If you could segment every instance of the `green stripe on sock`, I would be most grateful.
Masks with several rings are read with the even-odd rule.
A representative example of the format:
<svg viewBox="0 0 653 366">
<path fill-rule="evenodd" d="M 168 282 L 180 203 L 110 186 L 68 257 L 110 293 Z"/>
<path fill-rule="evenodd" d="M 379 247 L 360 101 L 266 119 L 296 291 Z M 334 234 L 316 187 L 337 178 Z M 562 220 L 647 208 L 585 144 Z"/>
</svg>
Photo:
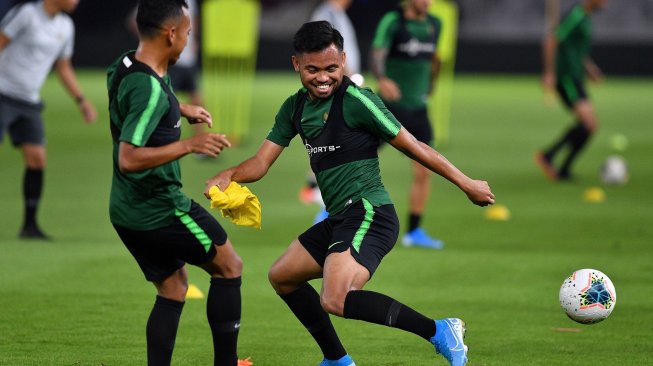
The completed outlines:
<svg viewBox="0 0 653 366">
<path fill-rule="evenodd" d="M 362 242 L 373 221 L 374 212 L 374 208 L 372 204 L 367 200 L 363 198 L 362 201 L 366 212 L 363 221 L 355 234 L 352 242 L 352 246 L 356 252 L 359 252 Z"/>
<path fill-rule="evenodd" d="M 175 214 L 180 220 L 205 248 L 205 251 L 208 253 L 213 243 L 209 236 L 206 233 L 193 219 L 188 213 L 176 209 Z"/>
</svg>

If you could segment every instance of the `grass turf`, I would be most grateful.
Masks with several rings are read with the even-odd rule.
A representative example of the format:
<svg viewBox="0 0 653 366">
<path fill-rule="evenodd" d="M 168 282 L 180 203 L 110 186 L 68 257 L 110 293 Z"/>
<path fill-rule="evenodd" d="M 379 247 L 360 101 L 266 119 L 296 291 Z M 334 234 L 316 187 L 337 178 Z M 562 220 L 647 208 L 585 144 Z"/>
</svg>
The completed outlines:
<svg viewBox="0 0 653 366">
<path fill-rule="evenodd" d="M 507 222 L 486 221 L 483 209 L 473 206 L 454 186 L 436 177 L 423 226 L 447 243 L 443 252 L 397 246 L 386 258 L 366 289 L 381 291 L 432 317 L 459 316 L 468 322 L 469 365 L 652 365 L 653 341 L 649 325 L 653 320 L 652 212 L 650 194 L 652 182 L 653 131 L 650 127 L 652 80 L 614 79 L 590 91 L 601 123 L 600 131 L 576 165 L 577 181 L 557 184 L 547 182 L 532 161 L 532 153 L 556 139 L 572 119 L 559 105 L 546 108 L 535 76 L 465 76 L 457 77 L 452 108 L 451 142 L 440 150 L 469 176 L 489 180 L 498 202 L 507 206 L 513 217 Z M 111 173 L 111 149 L 103 73 L 91 70 L 80 73 L 80 82 L 101 113 L 96 125 L 84 125 L 76 107 L 54 78 L 49 78 L 43 90 L 48 144 L 48 167 L 40 217 L 43 228 L 56 239 L 53 243 L 19 241 L 16 237 L 22 217 L 21 179 L 23 170 L 21 154 L 7 142 L 0 146 L 0 247 L 0 365 L 145 365 L 145 325 L 155 294 L 109 224 L 107 210 Z M 316 365 L 321 358 L 319 349 L 267 283 L 267 269 L 293 238 L 309 226 L 317 207 L 301 205 L 296 197 L 308 167 L 302 144 L 295 140 L 263 180 L 249 185 L 263 203 L 263 231 L 237 227 L 221 219 L 244 262 L 243 314 L 239 348 L 241 357 L 252 356 L 256 366 Z M 280 103 L 300 86 L 296 74 L 261 74 L 256 77 L 251 137 L 216 160 L 201 161 L 189 156 L 182 160 L 184 191 L 203 205 L 203 181 L 221 169 L 237 163 L 254 152 L 270 127 Z M 381 326 L 333 318 L 345 346 L 359 365 L 446 365 L 428 343 L 412 335 Z M 593 326 L 579 325 L 566 318 L 557 301 L 559 285 L 573 270 L 592 267 L 608 273 L 617 288 L 618 301 L 611 318 Z M 179 365 L 212 364 L 212 349 L 203 300 L 188 300 L 180 323 L 173 363 Z M 627 136 L 630 144 L 622 154 L 629 164 L 631 179 L 627 186 L 605 187 L 607 200 L 597 205 L 584 202 L 581 197 L 587 188 L 600 185 L 597 172 L 602 161 L 613 152 L 609 139 L 617 133 Z M 410 170 L 408 159 L 386 146 L 381 152 L 383 178 L 404 225 Z M 190 267 L 190 281 L 206 293 L 209 279 L 201 270 Z M 572 328 L 577 332 L 558 332 L 555 328 Z"/>
</svg>

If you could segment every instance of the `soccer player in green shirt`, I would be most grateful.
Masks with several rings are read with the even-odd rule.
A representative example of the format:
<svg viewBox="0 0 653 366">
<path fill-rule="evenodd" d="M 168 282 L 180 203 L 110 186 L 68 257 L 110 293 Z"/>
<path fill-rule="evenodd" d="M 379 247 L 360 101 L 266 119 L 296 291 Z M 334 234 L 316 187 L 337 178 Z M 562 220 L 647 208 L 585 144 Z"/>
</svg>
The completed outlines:
<svg viewBox="0 0 653 366">
<path fill-rule="evenodd" d="M 601 81 L 602 73 L 589 56 L 592 30 L 590 14 L 606 6 L 607 0 L 584 0 L 581 4 L 574 7 L 568 15 L 564 17 L 553 33 L 547 35 L 543 44 L 543 61 L 544 67 L 542 81 L 545 91 L 550 92 L 555 87 L 562 101 L 573 113 L 576 121 L 570 129 L 546 151 L 536 153 L 536 161 L 547 177 L 552 180 L 568 180 L 572 177 L 571 166 L 581 150 L 585 147 L 590 138 L 596 131 L 598 123 L 594 110 L 585 89 L 586 74 L 592 81 Z M 569 152 L 558 170 L 554 166 L 554 160 L 557 153 L 568 144 Z"/>
<path fill-rule="evenodd" d="M 191 25 L 186 0 L 141 0 L 138 6 L 137 21 L 139 33 L 139 49 L 121 55 L 108 69 L 107 87 L 109 91 L 110 123 L 113 145 L 113 175 L 110 198 L 110 219 L 119 236 L 138 264 L 145 276 L 157 288 L 157 296 L 146 327 L 148 365 L 170 365 L 177 329 L 188 287 L 185 263 L 197 265 L 211 275 L 211 283 L 207 299 L 207 317 L 212 332 L 214 349 L 214 365 L 235 366 L 239 364 L 236 353 L 241 311 L 241 296 L 240 292 L 242 263 L 223 229 L 213 216 L 181 192 L 181 177 L 178 159 L 190 153 L 200 153 L 215 157 L 230 144 L 223 134 L 207 133 L 180 141 L 182 116 L 191 122 L 212 124 L 211 116 L 203 107 L 180 104 L 171 88 L 168 67 L 176 62 L 187 43 Z"/>
<path fill-rule="evenodd" d="M 433 91 L 440 64 L 437 51 L 437 44 L 441 28 L 441 21 L 428 13 L 431 0 L 406 0 L 399 9 L 386 13 L 378 24 L 372 47 L 371 68 L 378 82 L 379 94 L 386 106 L 402 123 L 407 130 L 419 141 L 429 145 L 433 143 L 433 132 L 427 110 L 427 98 Z M 402 238 L 402 243 L 407 246 L 412 245 L 436 249 L 440 249 L 444 246 L 441 240 L 431 237 L 419 226 L 430 194 L 430 171 L 418 162 L 413 162 L 413 177 L 409 197 L 409 208 L 408 227 L 406 233 Z"/>
<path fill-rule="evenodd" d="M 355 364 L 340 342 L 328 314 L 399 328 L 418 335 L 431 343 L 453 365 L 465 365 L 467 348 L 463 343 L 464 322 L 456 318 L 434 320 L 383 294 L 362 290 L 384 257 L 393 247 L 398 237 L 399 225 L 393 204 L 381 181 L 378 156 L 378 147 L 380 139 L 457 185 L 473 203 L 482 206 L 494 203 L 494 196 L 486 182 L 470 179 L 429 146 L 418 141 L 399 123 L 372 91 L 357 86 L 344 75 L 345 58 L 342 35 L 326 21 L 305 23 L 295 35 L 292 62 L 300 77 L 303 87 L 284 102 L 276 116 L 274 126 L 256 154 L 238 165 L 221 172 L 207 181 L 205 195 L 212 186 L 227 187 L 230 182 L 252 182 L 261 179 L 295 136 L 300 134 L 329 213 L 326 219 L 314 225 L 292 242 L 286 251 L 272 266 L 268 277 L 275 290 L 313 337 L 323 352 L 322 366 L 350 366 Z M 321 296 L 307 281 L 323 277 Z"/>
</svg>

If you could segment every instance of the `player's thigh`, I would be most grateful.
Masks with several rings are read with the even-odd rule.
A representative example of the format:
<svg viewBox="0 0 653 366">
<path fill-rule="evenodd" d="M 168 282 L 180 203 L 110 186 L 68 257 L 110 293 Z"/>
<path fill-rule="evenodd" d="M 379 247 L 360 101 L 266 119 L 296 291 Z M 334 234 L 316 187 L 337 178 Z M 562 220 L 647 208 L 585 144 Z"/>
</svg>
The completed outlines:
<svg viewBox="0 0 653 366">
<path fill-rule="evenodd" d="M 382 260 L 393 248 L 397 240 L 399 229 L 399 223 L 394 206 L 390 204 L 375 206 L 365 199 L 361 199 L 349 208 L 343 214 L 335 216 L 333 220 L 343 217 L 342 221 L 337 223 L 334 227 L 327 258 L 334 254 L 348 251 L 355 261 L 367 269 L 371 278 Z"/>
<path fill-rule="evenodd" d="M 296 288 L 299 284 L 322 276 L 322 267 L 300 242 L 299 239 L 295 239 L 281 256 L 274 262 L 269 271 L 268 277 L 272 285 L 278 293 L 285 293 L 290 292 Z"/>
<path fill-rule="evenodd" d="M 242 260 L 235 250 L 231 242 L 227 239 L 225 243 L 221 245 L 214 244 L 216 255 L 209 261 L 197 265 L 206 271 L 206 272 L 215 277 L 230 278 L 235 278 L 241 276 L 242 272 L 243 264 Z"/>
<path fill-rule="evenodd" d="M 595 114 L 594 109 L 590 101 L 586 99 L 579 101 L 574 105 L 574 113 L 579 121 L 591 132 L 595 131 L 598 126 L 598 121 Z"/>
</svg>

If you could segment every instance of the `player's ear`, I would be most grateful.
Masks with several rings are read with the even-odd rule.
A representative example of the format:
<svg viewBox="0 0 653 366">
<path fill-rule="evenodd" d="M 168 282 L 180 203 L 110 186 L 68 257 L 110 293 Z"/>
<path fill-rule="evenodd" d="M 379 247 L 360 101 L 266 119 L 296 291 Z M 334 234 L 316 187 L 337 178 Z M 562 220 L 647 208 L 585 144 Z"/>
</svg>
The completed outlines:
<svg viewBox="0 0 653 366">
<path fill-rule="evenodd" d="M 291 58 L 294 69 L 297 72 L 299 72 L 299 61 L 298 59 L 294 54 Z"/>
<path fill-rule="evenodd" d="M 343 51 L 342 53 L 341 68 L 343 68 L 344 70 L 346 63 L 346 52 Z"/>
</svg>

